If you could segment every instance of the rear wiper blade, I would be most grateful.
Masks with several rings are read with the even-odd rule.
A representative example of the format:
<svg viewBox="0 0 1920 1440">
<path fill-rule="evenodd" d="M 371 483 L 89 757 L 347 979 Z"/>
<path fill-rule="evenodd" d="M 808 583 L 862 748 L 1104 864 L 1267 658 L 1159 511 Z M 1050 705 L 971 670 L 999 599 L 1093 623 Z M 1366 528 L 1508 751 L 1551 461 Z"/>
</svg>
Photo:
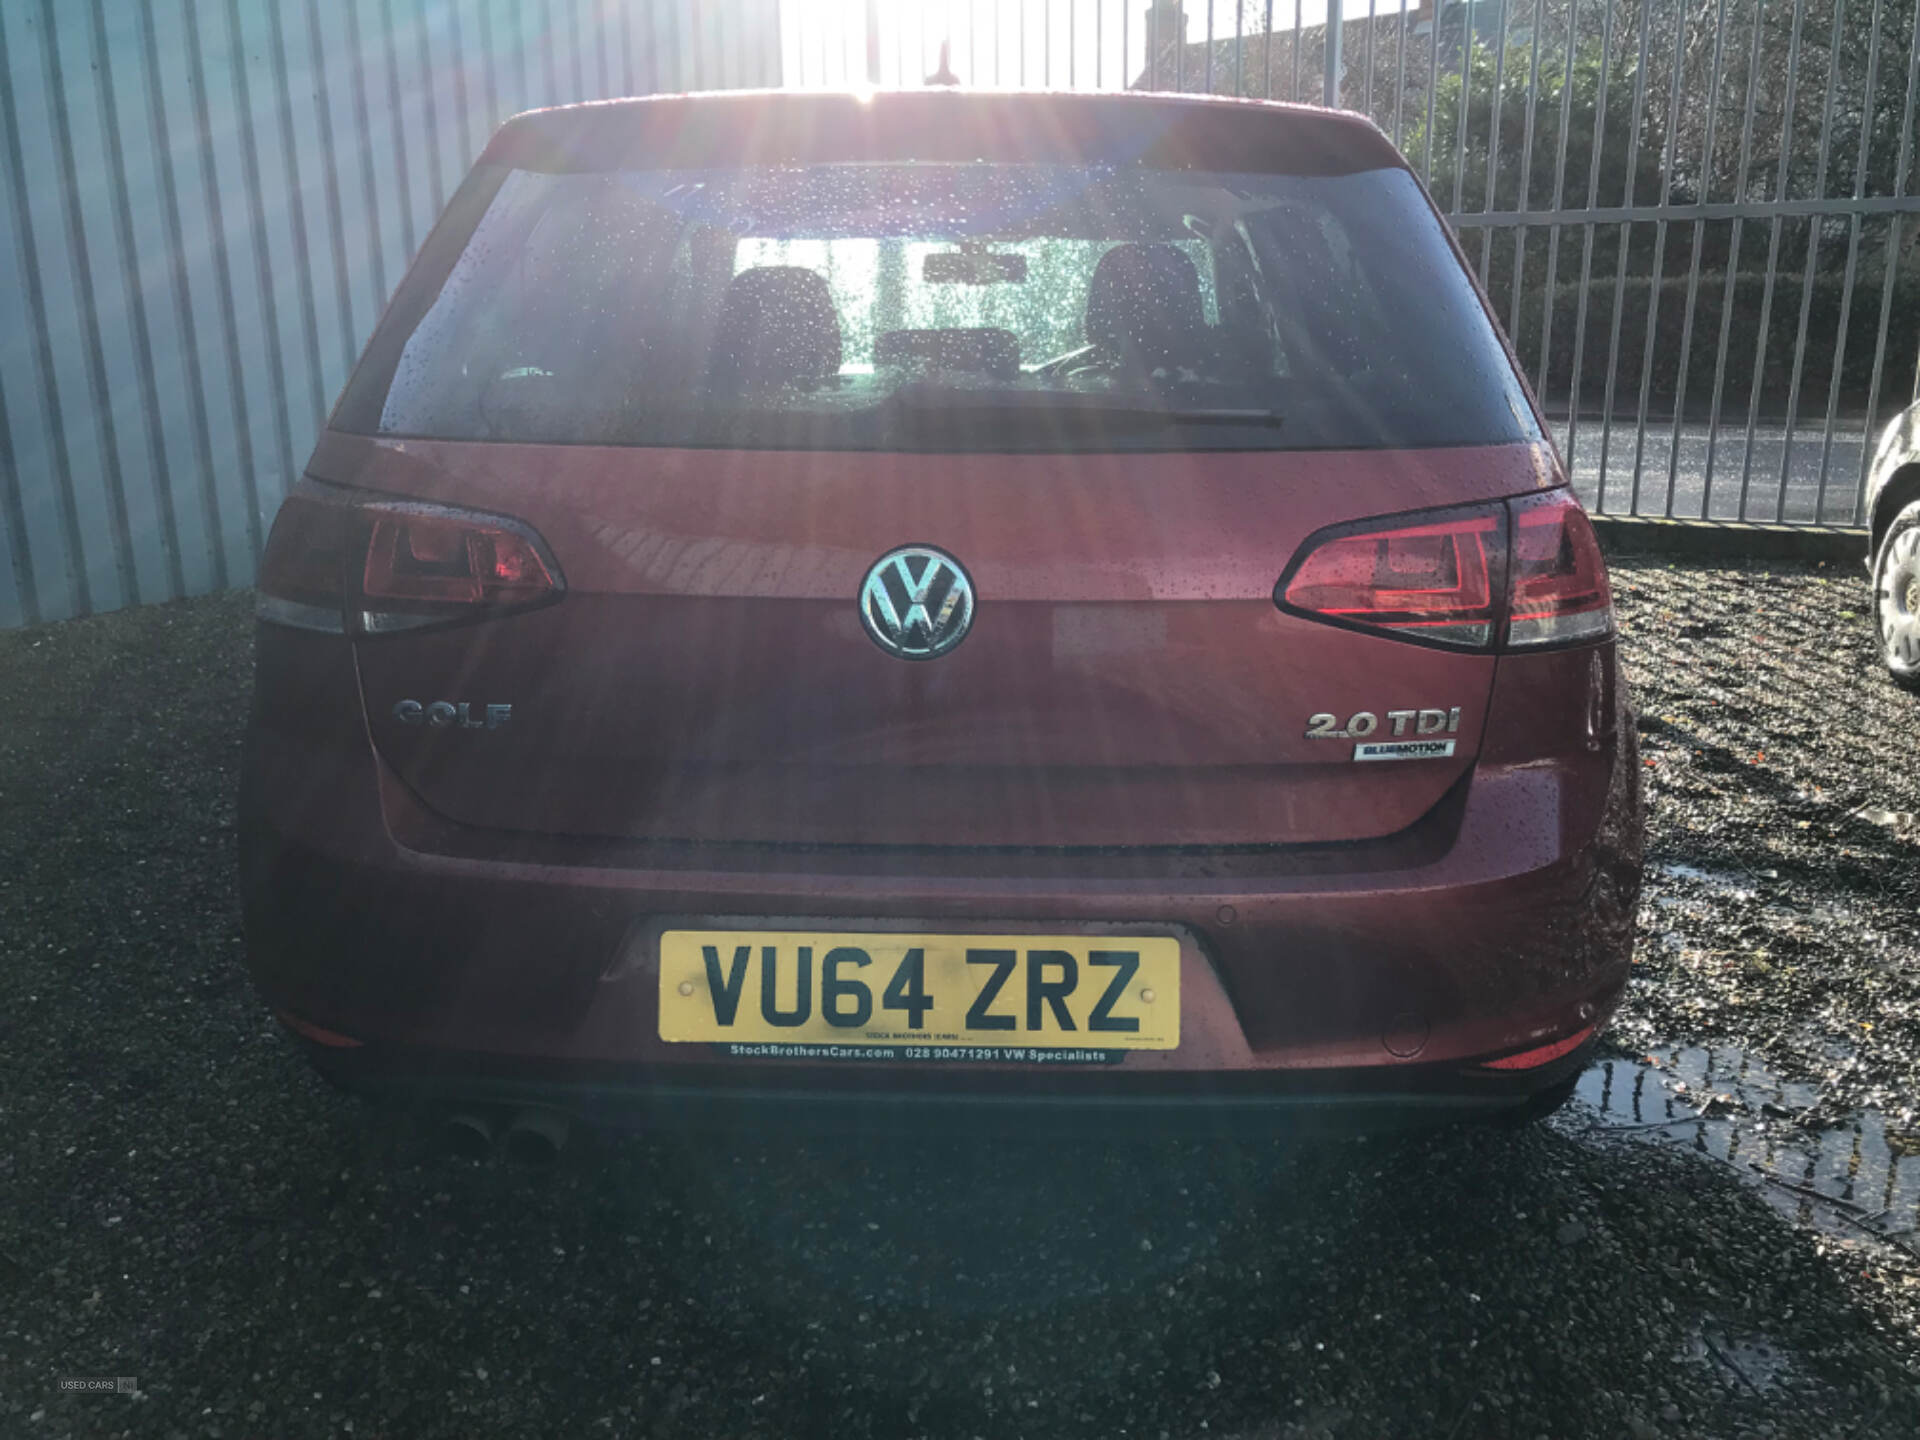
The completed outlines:
<svg viewBox="0 0 1920 1440">
<path fill-rule="evenodd" d="M 1088 406 L 1089 411 L 1103 416 L 1117 412 L 1129 418 L 1160 419 L 1172 424 L 1211 425 L 1246 425 L 1279 428 L 1285 421 L 1278 411 L 1266 408 L 1207 407 Z"/>
<path fill-rule="evenodd" d="M 1281 427 L 1284 417 L 1272 408 L 1251 407 L 1170 406 L 1111 400 L 1103 396 L 1073 392 L 953 388 L 918 385 L 901 387 L 886 403 L 915 412 L 954 415 L 1114 421 L 1145 424 Z"/>
<path fill-rule="evenodd" d="M 1008 407 L 1020 411 L 1069 417 L 1082 422 L 1140 425 L 1189 426 L 1242 426 L 1278 428 L 1283 424 L 1283 416 L 1273 409 L 1253 407 L 1194 407 L 1078 402 L 1052 406 Z"/>
</svg>

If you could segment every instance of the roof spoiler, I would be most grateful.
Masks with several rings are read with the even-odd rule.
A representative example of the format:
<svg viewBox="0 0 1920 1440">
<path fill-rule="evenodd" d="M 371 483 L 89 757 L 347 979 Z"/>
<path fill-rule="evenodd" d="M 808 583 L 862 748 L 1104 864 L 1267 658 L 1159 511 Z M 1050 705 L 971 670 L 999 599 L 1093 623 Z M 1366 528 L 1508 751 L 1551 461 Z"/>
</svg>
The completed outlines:
<svg viewBox="0 0 1920 1440">
<path fill-rule="evenodd" d="M 489 143 L 482 160 L 518 169 L 559 172 L 853 162 L 1013 162 L 1108 165 L 1234 173 L 1333 175 L 1405 165 L 1395 148 L 1369 119 L 1349 113 L 1269 102 L 1162 95 L 998 92 L 942 88 L 878 93 L 739 91 L 594 103 L 525 113 L 508 122 Z"/>
</svg>

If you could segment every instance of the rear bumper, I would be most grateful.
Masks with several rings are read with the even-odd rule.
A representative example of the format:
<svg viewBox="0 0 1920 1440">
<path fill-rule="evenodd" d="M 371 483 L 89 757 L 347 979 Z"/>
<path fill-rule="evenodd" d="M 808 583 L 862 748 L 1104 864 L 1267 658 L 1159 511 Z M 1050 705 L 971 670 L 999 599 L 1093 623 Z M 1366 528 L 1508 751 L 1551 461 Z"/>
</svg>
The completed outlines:
<svg viewBox="0 0 1920 1440">
<path fill-rule="evenodd" d="M 1219 1074 L 1181 1085 L 1080 1084 L 1050 1088 L 1031 1084 L 929 1088 L 923 1085 L 825 1083 L 819 1070 L 675 1073 L 679 1068 L 584 1066 L 377 1047 L 342 1051 L 294 1036 L 312 1064 L 334 1084 L 372 1099 L 428 1107 L 534 1108 L 561 1113 L 597 1128 L 706 1133 L 714 1131 L 825 1134 L 952 1134 L 1218 1138 L 1381 1132 L 1504 1119 L 1526 1113 L 1541 1097 L 1571 1085 L 1599 1043 L 1593 1038 L 1538 1069 L 1512 1075 L 1427 1065 L 1267 1076 L 1251 1087 Z"/>
<path fill-rule="evenodd" d="M 284 713 L 302 716 L 306 731 L 261 722 L 249 732 L 240 833 L 248 963 L 257 989 L 275 1009 L 359 1043 L 314 1047 L 318 1062 L 346 1084 L 503 1103 L 550 1104 L 593 1118 L 716 1123 L 829 1112 L 876 1124 L 892 1115 L 1027 1126 L 1052 1113 L 1077 1131 L 1116 1117 L 1128 1129 L 1150 1116 L 1188 1114 L 1195 1124 L 1271 1126 L 1398 1123 L 1509 1110 L 1565 1081 L 1583 1051 L 1526 1070 L 1488 1071 L 1483 1062 L 1601 1026 L 1618 1001 L 1629 966 L 1639 887 L 1641 804 L 1632 723 L 1621 696 L 1613 724 L 1565 760 L 1504 763 L 1492 755 L 1409 831 L 1379 842 L 1319 850 L 1008 852 L 612 846 L 451 828 L 428 813 L 375 756 L 356 710 L 348 726 L 323 711 L 349 693 L 351 656 L 301 655 L 280 678 Z M 1043 934 L 1120 928 L 1176 935 L 1182 941 L 1182 1045 L 1176 1051 L 1132 1052 L 1113 1065 L 1055 1066 L 719 1058 L 712 1048 L 659 1040 L 651 937 L 667 923 L 738 925 L 743 919 L 833 929 L 1032 930 Z M 298 675 L 312 707 L 284 707 L 284 693 Z"/>
</svg>

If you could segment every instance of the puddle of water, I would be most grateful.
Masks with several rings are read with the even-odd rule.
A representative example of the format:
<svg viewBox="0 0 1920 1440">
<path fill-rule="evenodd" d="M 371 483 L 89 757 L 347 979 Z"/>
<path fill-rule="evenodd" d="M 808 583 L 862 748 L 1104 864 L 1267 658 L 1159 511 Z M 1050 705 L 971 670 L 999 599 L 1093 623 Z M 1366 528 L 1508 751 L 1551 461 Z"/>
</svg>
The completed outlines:
<svg viewBox="0 0 1920 1440">
<path fill-rule="evenodd" d="M 1774 1389 L 1793 1378 L 1798 1368 L 1791 1354 L 1763 1334 L 1737 1339 L 1719 1330 L 1703 1329 L 1690 1336 L 1684 1351 L 1685 1358 L 1698 1364 L 1710 1364 L 1731 1371 L 1757 1392 L 1763 1393 Z"/>
<path fill-rule="evenodd" d="M 1819 1098 L 1819 1086 L 1779 1079 L 1749 1053 L 1733 1047 L 1676 1047 L 1656 1049 L 1644 1060 L 1601 1060 L 1582 1076 L 1576 1095 L 1596 1112 L 1592 1128 L 1690 1149 L 1730 1165 L 1757 1185 L 1781 1211 L 1797 1221 L 1839 1235 L 1888 1234 L 1911 1246 L 1920 1243 L 1920 1138 L 1878 1110 L 1863 1110 L 1841 1124 L 1825 1128 L 1798 1124 L 1795 1119 Z"/>
</svg>

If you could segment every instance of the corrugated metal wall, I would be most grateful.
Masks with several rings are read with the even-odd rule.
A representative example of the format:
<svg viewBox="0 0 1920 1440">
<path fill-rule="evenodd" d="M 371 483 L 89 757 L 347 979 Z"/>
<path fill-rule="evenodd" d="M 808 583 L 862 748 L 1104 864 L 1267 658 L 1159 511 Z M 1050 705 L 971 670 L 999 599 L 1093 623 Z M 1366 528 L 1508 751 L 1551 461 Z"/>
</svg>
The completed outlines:
<svg viewBox="0 0 1920 1440">
<path fill-rule="evenodd" d="M 267 524 L 410 255 L 491 130 L 508 115 L 535 106 L 649 91 L 780 84 L 779 0 L 0 0 L 0 523 L 9 562 L 0 571 L 0 626 L 15 626 L 218 589 L 250 580 Z"/>
</svg>

